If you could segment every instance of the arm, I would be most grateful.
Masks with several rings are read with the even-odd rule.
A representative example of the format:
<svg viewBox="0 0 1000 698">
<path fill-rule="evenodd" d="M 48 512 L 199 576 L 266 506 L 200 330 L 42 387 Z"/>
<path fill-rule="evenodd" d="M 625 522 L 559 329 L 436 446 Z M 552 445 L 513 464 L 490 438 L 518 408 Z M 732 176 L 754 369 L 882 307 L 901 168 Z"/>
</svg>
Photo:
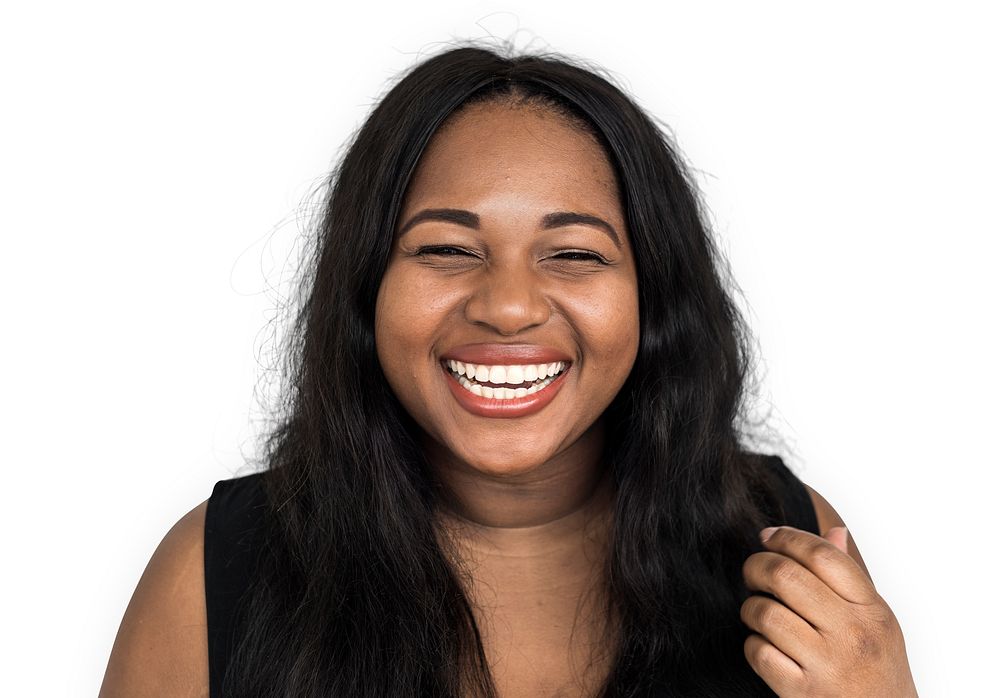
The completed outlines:
<svg viewBox="0 0 1000 698">
<path fill-rule="evenodd" d="M 140 579 L 125 613 L 113 646 L 99 698 L 170 696 L 208 697 L 209 693 L 207 630 L 204 578 L 204 525 L 207 502 L 203 502 L 180 519 L 169 531 L 156 549 Z"/>
</svg>

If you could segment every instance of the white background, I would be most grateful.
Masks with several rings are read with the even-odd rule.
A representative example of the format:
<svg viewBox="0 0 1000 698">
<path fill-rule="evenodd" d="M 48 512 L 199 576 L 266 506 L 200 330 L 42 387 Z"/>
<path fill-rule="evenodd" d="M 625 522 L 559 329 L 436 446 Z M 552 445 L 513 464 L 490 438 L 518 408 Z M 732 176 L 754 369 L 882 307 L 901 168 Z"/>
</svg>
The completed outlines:
<svg viewBox="0 0 1000 698">
<path fill-rule="evenodd" d="M 0 175 L 3 481 L 2 695 L 96 695 L 123 611 L 149 556 L 173 522 L 208 496 L 215 481 L 235 475 L 255 449 L 255 397 L 268 356 L 275 293 L 288 276 L 300 203 L 395 74 L 451 38 L 495 36 L 592 59 L 616 73 L 645 108 L 669 123 L 698 176 L 758 334 L 765 372 L 762 402 L 792 450 L 791 467 L 832 502 L 850 526 L 877 584 L 902 623 L 917 684 L 923 696 L 977 695 L 992 685 L 998 624 L 991 505 L 996 476 L 998 243 L 998 23 L 983 4 L 656 3 L 654 11 L 623 3 L 463 2 L 443 3 L 281 3 L 22 3 L 0 20 Z"/>
</svg>

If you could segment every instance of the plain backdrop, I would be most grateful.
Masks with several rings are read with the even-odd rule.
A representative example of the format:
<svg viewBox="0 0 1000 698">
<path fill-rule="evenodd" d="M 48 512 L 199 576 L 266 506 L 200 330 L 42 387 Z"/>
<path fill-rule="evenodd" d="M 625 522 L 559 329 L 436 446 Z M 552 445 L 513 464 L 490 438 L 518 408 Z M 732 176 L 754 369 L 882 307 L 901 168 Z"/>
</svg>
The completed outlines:
<svg viewBox="0 0 1000 698">
<path fill-rule="evenodd" d="M 549 49 L 590 59 L 610 70 L 648 111 L 666 122 L 695 171 L 760 344 L 762 385 L 758 395 L 794 471 L 829 499 L 849 524 L 880 591 L 900 620 L 922 696 L 980 695 L 989 690 L 998 643 L 992 504 L 997 484 L 998 230 L 998 22 L 985 3 L 677 3 L 464 2 L 419 3 L 33 2 L 7 7 L 0 25 L 0 193 L 2 340 L 3 565 L 0 694 L 11 696 L 95 696 L 125 607 L 151 553 L 173 522 L 208 496 L 215 481 L 248 472 L 261 422 L 257 403 L 279 326 L 270 324 L 294 265 L 306 197 L 395 75 L 454 39 L 494 36 L 528 49 Z"/>
</svg>

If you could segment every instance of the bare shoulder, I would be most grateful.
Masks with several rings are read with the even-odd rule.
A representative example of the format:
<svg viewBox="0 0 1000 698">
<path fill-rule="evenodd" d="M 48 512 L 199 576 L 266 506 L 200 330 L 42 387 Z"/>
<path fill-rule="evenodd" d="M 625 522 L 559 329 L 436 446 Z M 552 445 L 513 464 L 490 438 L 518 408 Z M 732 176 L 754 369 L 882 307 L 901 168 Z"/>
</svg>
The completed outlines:
<svg viewBox="0 0 1000 698">
<path fill-rule="evenodd" d="M 204 533 L 207 499 L 179 519 L 160 542 L 141 577 L 126 610 L 113 646 L 99 698 L 159 696 L 209 696 L 207 625 L 204 579 Z"/>
<path fill-rule="evenodd" d="M 825 534 L 831 527 L 843 526 L 848 528 L 848 552 L 851 556 L 865 572 L 871 580 L 871 576 L 863 560 L 850 529 L 836 510 L 824 497 L 808 485 L 804 485 L 812 501 L 816 514 L 821 534 Z"/>
</svg>

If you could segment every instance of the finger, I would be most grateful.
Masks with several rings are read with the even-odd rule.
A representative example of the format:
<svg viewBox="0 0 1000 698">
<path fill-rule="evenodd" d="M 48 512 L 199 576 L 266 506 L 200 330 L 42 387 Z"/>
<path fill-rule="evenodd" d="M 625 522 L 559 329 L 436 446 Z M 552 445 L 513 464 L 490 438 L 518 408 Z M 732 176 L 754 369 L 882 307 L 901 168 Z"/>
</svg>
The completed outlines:
<svg viewBox="0 0 1000 698">
<path fill-rule="evenodd" d="M 848 555 L 848 535 L 846 527 L 842 526 L 836 526 L 829 529 L 823 537 L 834 545 L 839 550 Z"/>
<path fill-rule="evenodd" d="M 836 612 L 844 606 L 845 601 L 820 579 L 794 559 L 779 553 L 765 551 L 751 554 L 743 563 L 743 578 L 749 589 L 768 593 L 776 597 L 787 607 L 821 632 L 836 628 L 841 622 L 841 615 Z"/>
<path fill-rule="evenodd" d="M 786 555 L 800 563 L 841 597 L 853 603 L 866 604 L 875 602 L 878 598 L 875 588 L 864 572 L 850 556 L 840 550 L 831 542 L 812 533 L 788 526 L 781 526 L 775 528 L 769 537 L 762 542 L 768 550 Z"/>
<path fill-rule="evenodd" d="M 823 640 L 814 627 L 779 601 L 760 595 L 752 595 L 743 602 L 740 611 L 740 618 L 750 629 L 761 635 L 784 654 L 801 666 L 808 666 L 811 658 L 815 656 L 818 646 Z"/>
<path fill-rule="evenodd" d="M 744 655 L 751 667 L 777 695 L 792 695 L 795 687 L 801 684 L 804 678 L 804 673 L 801 667 L 793 660 L 779 650 L 764 637 L 752 632 L 744 642 Z"/>
</svg>

